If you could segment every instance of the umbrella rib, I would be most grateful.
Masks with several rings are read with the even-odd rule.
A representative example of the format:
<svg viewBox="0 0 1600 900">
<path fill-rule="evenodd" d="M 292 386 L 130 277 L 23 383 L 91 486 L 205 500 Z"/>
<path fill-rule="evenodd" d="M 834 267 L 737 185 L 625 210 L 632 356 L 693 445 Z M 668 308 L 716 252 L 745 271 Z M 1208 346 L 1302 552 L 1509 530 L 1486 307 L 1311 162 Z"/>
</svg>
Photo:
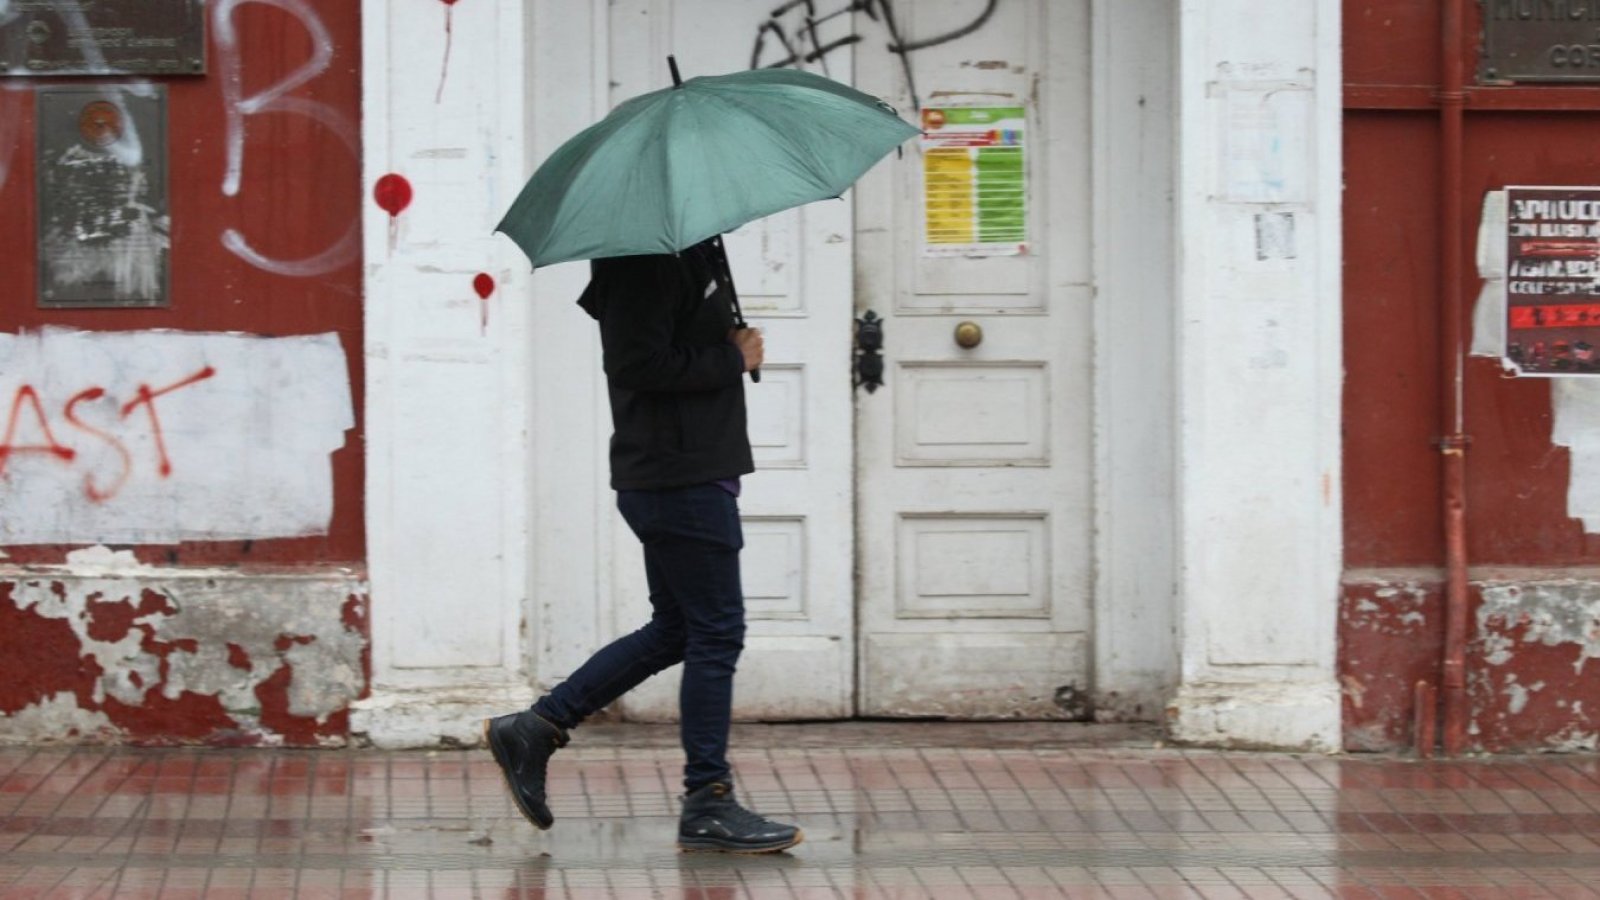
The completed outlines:
<svg viewBox="0 0 1600 900">
<path fill-rule="evenodd" d="M 674 253 L 684 248 L 680 247 L 679 211 L 673 201 L 674 195 L 672 190 L 673 148 L 672 141 L 664 139 L 665 128 L 657 128 L 658 132 L 663 134 L 665 149 L 662 155 L 664 172 L 663 177 L 663 193 L 664 201 L 668 208 L 669 237 Z M 669 109 L 672 103 L 682 103 L 681 93 L 659 108 L 663 110 Z M 659 115 L 658 119 L 666 120 L 666 115 Z"/>
</svg>

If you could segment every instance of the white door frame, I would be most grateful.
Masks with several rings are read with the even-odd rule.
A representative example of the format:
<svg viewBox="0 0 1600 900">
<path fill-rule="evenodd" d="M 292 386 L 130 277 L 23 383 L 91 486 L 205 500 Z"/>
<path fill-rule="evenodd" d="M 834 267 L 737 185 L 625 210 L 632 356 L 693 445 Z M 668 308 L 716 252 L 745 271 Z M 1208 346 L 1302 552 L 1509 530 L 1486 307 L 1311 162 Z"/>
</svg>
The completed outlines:
<svg viewBox="0 0 1600 900">
<path fill-rule="evenodd" d="M 1176 11 L 1168 0 L 1094 0 L 1091 15 L 1095 308 L 1095 471 L 1094 706 L 1101 721 L 1157 721 L 1177 682 L 1175 455 L 1175 232 L 1161 224 L 1172 220 L 1175 61 Z M 1173 353 L 1131 356 L 1118 348 L 1141 345 L 1172 348 Z"/>
</svg>

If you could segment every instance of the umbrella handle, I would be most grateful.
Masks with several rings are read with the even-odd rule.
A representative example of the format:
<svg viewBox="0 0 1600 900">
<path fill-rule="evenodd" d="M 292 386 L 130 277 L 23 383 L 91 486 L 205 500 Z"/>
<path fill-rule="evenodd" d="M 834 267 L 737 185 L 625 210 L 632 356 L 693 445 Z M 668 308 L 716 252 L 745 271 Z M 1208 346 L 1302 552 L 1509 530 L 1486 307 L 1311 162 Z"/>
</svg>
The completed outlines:
<svg viewBox="0 0 1600 900">
<path fill-rule="evenodd" d="M 721 277 L 725 279 L 732 297 L 732 302 L 734 313 L 735 327 L 741 329 L 749 327 L 743 317 L 726 252 L 720 234 L 711 239 L 711 244 L 715 251 L 715 258 Z M 761 383 L 761 374 L 758 367 L 749 371 L 752 383 Z"/>
</svg>

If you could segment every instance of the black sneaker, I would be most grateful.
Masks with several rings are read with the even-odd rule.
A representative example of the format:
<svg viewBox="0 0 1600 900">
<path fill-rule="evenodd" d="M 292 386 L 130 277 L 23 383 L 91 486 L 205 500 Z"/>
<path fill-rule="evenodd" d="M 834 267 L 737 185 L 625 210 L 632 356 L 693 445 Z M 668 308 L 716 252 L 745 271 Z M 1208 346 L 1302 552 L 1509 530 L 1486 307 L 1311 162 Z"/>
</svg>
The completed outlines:
<svg viewBox="0 0 1600 900">
<path fill-rule="evenodd" d="M 802 842 L 803 834 L 797 827 L 773 822 L 744 808 L 735 801 L 732 786 L 715 781 L 700 788 L 684 797 L 679 832 L 679 847 L 684 850 L 703 850 L 745 853 L 765 853 L 785 850 Z"/>
<path fill-rule="evenodd" d="M 549 829 L 554 821 L 546 803 L 546 771 L 549 758 L 569 741 L 568 733 L 529 710 L 521 712 L 484 720 L 484 733 L 486 741 L 502 771 L 516 806 L 528 820 L 541 829 Z"/>
</svg>

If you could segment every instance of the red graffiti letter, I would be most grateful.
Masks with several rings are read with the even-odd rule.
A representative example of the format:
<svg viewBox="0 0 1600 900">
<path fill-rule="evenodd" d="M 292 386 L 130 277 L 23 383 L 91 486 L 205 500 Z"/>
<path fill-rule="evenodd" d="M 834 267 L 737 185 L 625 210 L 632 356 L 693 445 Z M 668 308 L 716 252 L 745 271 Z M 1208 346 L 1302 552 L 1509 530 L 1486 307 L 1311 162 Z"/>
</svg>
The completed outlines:
<svg viewBox="0 0 1600 900">
<path fill-rule="evenodd" d="M 23 385 L 17 391 L 14 397 L 3 439 L 0 439 L 0 475 L 3 475 L 8 458 L 15 453 L 34 452 L 50 453 L 63 460 L 70 461 L 75 457 L 75 451 L 58 443 L 51 431 L 35 390 L 31 385 Z M 43 435 L 48 443 L 20 445 L 14 443 L 19 419 L 25 399 L 30 404 Z"/>
<path fill-rule="evenodd" d="M 122 472 L 108 489 L 101 491 L 95 485 L 92 472 L 84 475 L 84 488 L 86 496 L 93 502 L 104 502 L 117 494 L 125 483 L 131 472 L 131 456 L 123 443 L 108 433 L 85 423 L 76 416 L 74 409 L 80 402 L 95 400 L 105 396 L 105 390 L 99 387 L 93 387 L 80 392 L 69 400 L 64 409 L 64 416 L 70 424 L 105 441 L 116 451 L 122 462 Z"/>
<path fill-rule="evenodd" d="M 165 445 L 160 419 L 154 402 L 156 398 L 212 377 L 216 374 L 212 367 L 207 366 L 192 375 L 166 387 L 152 390 L 147 384 L 139 384 L 136 399 L 122 406 L 121 415 L 124 419 L 138 406 L 143 405 L 147 408 L 158 454 L 158 468 L 160 476 L 164 478 L 170 476 L 172 469 Z"/>
</svg>

